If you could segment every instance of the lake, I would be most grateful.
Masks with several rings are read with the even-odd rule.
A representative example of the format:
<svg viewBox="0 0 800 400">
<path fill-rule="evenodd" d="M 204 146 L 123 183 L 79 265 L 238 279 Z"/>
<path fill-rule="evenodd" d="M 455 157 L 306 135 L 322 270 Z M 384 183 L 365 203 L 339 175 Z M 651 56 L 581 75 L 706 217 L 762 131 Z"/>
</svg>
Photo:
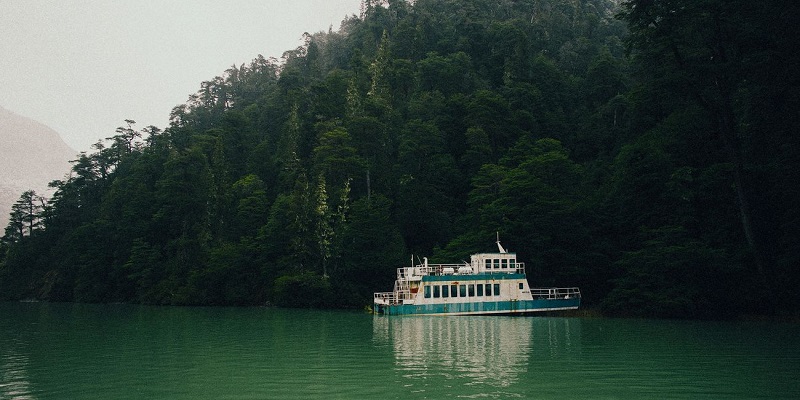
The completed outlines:
<svg viewBox="0 0 800 400">
<path fill-rule="evenodd" d="M 269 308 L 198 308 L 32 303 L 0 303 L 0 399 L 416 399 L 465 398 L 611 399 L 628 398 L 800 398 L 800 324 L 769 322 L 714 322 L 540 317 L 450 317 L 374 316 L 359 312 L 292 310 Z"/>
</svg>

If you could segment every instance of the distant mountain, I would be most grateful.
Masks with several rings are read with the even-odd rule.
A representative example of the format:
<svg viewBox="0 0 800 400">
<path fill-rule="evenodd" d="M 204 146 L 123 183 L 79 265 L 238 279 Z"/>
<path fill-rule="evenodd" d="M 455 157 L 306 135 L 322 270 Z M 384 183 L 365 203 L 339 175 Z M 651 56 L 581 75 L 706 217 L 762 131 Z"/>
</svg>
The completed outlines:
<svg viewBox="0 0 800 400">
<path fill-rule="evenodd" d="M 64 142 L 56 131 L 40 123 L 12 112 L 0 107 L 0 226 L 4 229 L 7 224 L 11 207 L 25 190 L 33 189 L 39 194 L 49 194 L 47 186 L 50 181 L 63 178 L 70 170 L 69 160 L 74 159 L 77 153 Z"/>
</svg>

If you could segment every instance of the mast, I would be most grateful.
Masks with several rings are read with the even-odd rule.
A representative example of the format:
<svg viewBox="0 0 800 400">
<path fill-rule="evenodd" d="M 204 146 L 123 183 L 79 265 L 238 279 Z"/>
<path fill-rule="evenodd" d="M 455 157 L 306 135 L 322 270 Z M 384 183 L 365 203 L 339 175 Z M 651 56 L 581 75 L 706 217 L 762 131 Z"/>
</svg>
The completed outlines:
<svg viewBox="0 0 800 400">
<path fill-rule="evenodd" d="M 502 246 L 499 239 L 499 232 L 496 232 L 497 238 L 496 243 L 498 247 L 500 253 L 503 254 L 507 253 L 507 252 Z"/>
</svg>

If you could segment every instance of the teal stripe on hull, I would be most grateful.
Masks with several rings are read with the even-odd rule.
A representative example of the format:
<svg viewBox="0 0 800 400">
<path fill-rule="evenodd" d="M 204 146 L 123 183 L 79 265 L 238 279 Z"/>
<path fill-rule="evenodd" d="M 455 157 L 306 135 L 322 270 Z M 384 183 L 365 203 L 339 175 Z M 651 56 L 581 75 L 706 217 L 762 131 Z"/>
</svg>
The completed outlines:
<svg viewBox="0 0 800 400">
<path fill-rule="evenodd" d="M 387 306 L 383 305 L 377 306 L 376 312 L 389 315 L 472 315 L 495 314 L 520 314 L 538 312 L 577 309 L 580 304 L 580 297 L 570 299 L 549 299 L 531 300 L 461 303 L 433 304 L 424 304 L 418 305 L 414 304 L 394 305 Z"/>
</svg>

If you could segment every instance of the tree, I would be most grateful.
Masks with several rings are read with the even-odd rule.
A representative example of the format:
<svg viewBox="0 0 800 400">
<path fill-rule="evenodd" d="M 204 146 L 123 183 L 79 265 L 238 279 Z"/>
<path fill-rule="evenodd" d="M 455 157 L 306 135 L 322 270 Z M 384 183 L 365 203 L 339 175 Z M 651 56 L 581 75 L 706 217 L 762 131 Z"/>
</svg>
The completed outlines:
<svg viewBox="0 0 800 400">
<path fill-rule="evenodd" d="M 165 163 L 163 176 L 157 182 L 154 200 L 158 202 L 158 207 L 153 217 L 154 226 L 160 227 L 150 238 L 160 244 L 164 256 L 163 275 L 156 285 L 154 302 L 170 304 L 185 304 L 191 302 L 188 283 L 193 272 L 203 268 L 206 263 L 210 239 L 210 222 L 209 217 L 212 185 L 208 162 L 203 154 L 197 149 L 191 149 L 187 153 L 177 155 Z"/>
<path fill-rule="evenodd" d="M 8 226 L 6 227 L 4 240 L 10 242 L 15 242 L 19 240 L 23 237 L 32 235 L 34 231 L 42 228 L 42 214 L 45 209 L 46 203 L 45 199 L 41 196 L 37 195 L 34 190 L 28 190 L 23 193 L 17 202 L 13 205 Z"/>
<path fill-rule="evenodd" d="M 400 228 L 407 246 L 412 251 L 429 255 L 435 245 L 444 245 L 449 238 L 454 216 L 458 214 L 461 205 L 457 199 L 467 190 L 466 182 L 457 168 L 455 161 L 447 149 L 443 134 L 434 123 L 412 120 L 407 125 L 400 138 L 397 173 L 400 177 L 396 199 L 396 205 Z"/>
<path fill-rule="evenodd" d="M 588 230 L 583 223 L 581 199 L 585 196 L 583 174 L 583 168 L 569 159 L 566 149 L 555 139 L 541 139 L 533 142 L 523 137 L 498 164 L 485 164 L 473 178 L 467 219 L 469 229 L 462 233 L 437 255 L 448 258 L 462 256 L 476 249 L 481 249 L 487 239 L 499 232 L 501 236 L 511 238 L 521 259 L 525 259 L 532 277 L 542 284 L 552 284 L 574 282 L 580 279 L 581 274 L 592 274 L 591 266 L 582 260 L 596 251 L 592 245 L 588 245 Z"/>
<path fill-rule="evenodd" d="M 404 241 L 391 215 L 391 200 L 381 194 L 375 194 L 369 199 L 363 197 L 355 201 L 351 208 L 350 219 L 342 233 L 341 266 L 333 272 L 332 278 L 341 284 L 346 283 L 353 286 L 360 302 L 367 301 L 376 288 L 389 286 L 395 274 L 396 268 L 404 264 L 407 255 Z"/>
<path fill-rule="evenodd" d="M 329 206 L 328 201 L 327 187 L 324 175 L 320 174 L 317 182 L 316 189 L 314 193 L 315 201 L 314 213 L 315 221 L 315 228 L 314 233 L 318 252 L 317 256 L 321 265 L 323 279 L 328 277 L 328 261 L 331 256 L 331 248 L 334 232 L 332 225 L 332 213 Z"/>
<path fill-rule="evenodd" d="M 765 2 L 704 0 L 668 0 L 664 1 L 630 0 L 622 3 L 623 10 L 620 15 L 627 21 L 630 29 L 630 43 L 635 49 L 639 64 L 652 74 L 651 84 L 701 106 L 707 113 L 707 118 L 715 124 L 710 140 L 719 142 L 733 167 L 733 178 L 743 233 L 754 254 L 759 276 L 763 279 L 767 254 L 763 252 L 764 241 L 755 221 L 752 200 L 754 192 L 749 183 L 752 178 L 747 168 L 750 130 L 743 124 L 747 109 L 738 105 L 751 94 L 752 82 L 759 82 L 766 52 L 776 47 L 770 26 L 772 17 L 789 11 L 778 7 L 781 2 L 769 1 Z"/>
<path fill-rule="evenodd" d="M 347 181 L 363 175 L 365 163 L 362 158 L 358 156 L 357 151 L 350 134 L 344 127 L 337 127 L 321 134 L 318 140 L 318 144 L 314 149 L 314 163 L 321 171 L 324 175 L 327 183 L 336 186 L 342 185 Z"/>
<path fill-rule="evenodd" d="M 237 238 L 245 236 L 256 236 L 258 229 L 267 223 L 269 208 L 265 184 L 256 174 L 248 174 L 240 179 L 232 185 L 233 199 L 235 207 L 235 215 L 234 220 L 230 227 L 232 237 Z"/>
<path fill-rule="evenodd" d="M 626 253 L 614 265 L 625 272 L 614 280 L 614 288 L 602 304 L 604 311 L 612 315 L 637 316 L 654 316 L 666 318 L 717 318 L 731 316 L 732 309 L 740 309 L 745 301 L 741 295 L 747 291 L 743 284 L 747 280 L 742 270 L 727 265 L 728 257 L 723 250 L 693 239 L 684 228 L 675 226 L 667 226 L 643 233 L 647 238 L 644 247 Z"/>
<path fill-rule="evenodd" d="M 134 129 L 133 126 L 136 122 L 129 119 L 125 119 L 126 127 L 118 127 L 116 130 L 117 135 L 106 139 L 113 141 L 112 146 L 120 155 L 128 155 L 135 150 L 139 150 L 141 145 L 138 141 L 142 138 L 142 133 Z"/>
</svg>

